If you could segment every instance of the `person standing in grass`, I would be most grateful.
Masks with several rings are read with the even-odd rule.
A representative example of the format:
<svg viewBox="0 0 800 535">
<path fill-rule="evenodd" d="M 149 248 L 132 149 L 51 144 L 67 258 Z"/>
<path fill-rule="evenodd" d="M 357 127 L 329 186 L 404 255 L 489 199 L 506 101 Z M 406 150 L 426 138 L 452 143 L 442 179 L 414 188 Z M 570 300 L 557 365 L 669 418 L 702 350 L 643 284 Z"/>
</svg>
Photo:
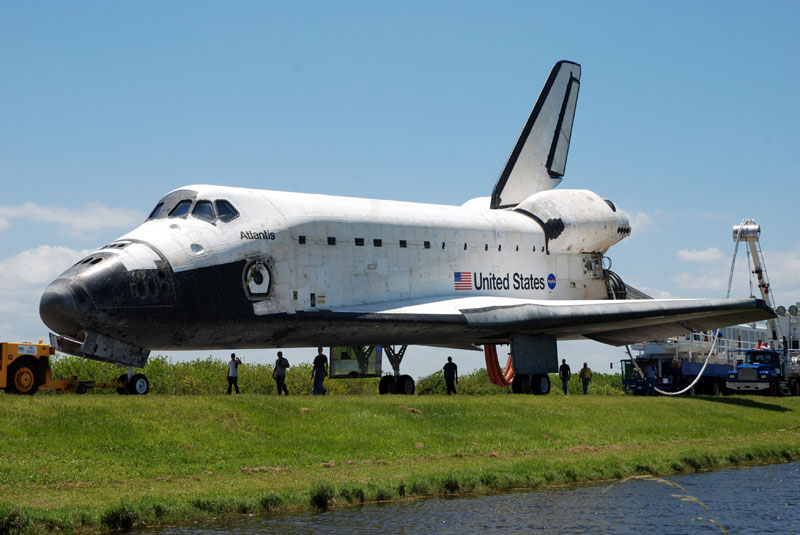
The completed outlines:
<svg viewBox="0 0 800 535">
<path fill-rule="evenodd" d="M 286 371 L 290 366 L 288 360 L 284 358 L 282 352 L 278 350 L 273 377 L 275 378 L 277 389 L 277 393 L 280 397 L 282 390 L 288 397 L 288 390 L 285 383 Z"/>
<path fill-rule="evenodd" d="M 646 387 L 647 395 L 651 396 L 655 394 L 656 373 L 656 369 L 653 364 L 649 364 L 645 369 L 646 383 Z"/>
<path fill-rule="evenodd" d="M 240 393 L 238 385 L 238 368 L 242 361 L 237 357 L 236 357 L 235 353 L 231 353 L 231 358 L 228 363 L 229 369 L 227 378 L 228 382 L 227 394 L 230 395 L 232 392 L 232 388 L 235 388 L 236 393 L 239 394 Z"/>
<path fill-rule="evenodd" d="M 313 381 L 312 394 L 317 395 L 323 395 L 327 392 L 323 385 L 324 378 L 327 374 L 327 367 L 328 365 L 327 358 L 323 353 L 323 348 L 318 346 L 318 353 L 313 362 L 311 377 Z"/>
<path fill-rule="evenodd" d="M 444 365 L 443 370 L 444 377 L 446 384 L 447 391 L 447 395 L 456 394 L 455 385 L 458 381 L 457 372 L 457 365 L 452 362 L 452 357 L 448 355 L 448 362 Z"/>
<path fill-rule="evenodd" d="M 570 368 L 565 359 L 562 359 L 562 364 L 559 369 L 559 375 L 561 379 L 564 396 L 568 394 L 568 384 L 571 374 Z"/>
<path fill-rule="evenodd" d="M 579 376 L 582 382 L 583 390 L 584 395 L 588 394 L 588 386 L 592 379 L 592 372 L 585 361 L 582 368 L 579 373 Z"/>
</svg>

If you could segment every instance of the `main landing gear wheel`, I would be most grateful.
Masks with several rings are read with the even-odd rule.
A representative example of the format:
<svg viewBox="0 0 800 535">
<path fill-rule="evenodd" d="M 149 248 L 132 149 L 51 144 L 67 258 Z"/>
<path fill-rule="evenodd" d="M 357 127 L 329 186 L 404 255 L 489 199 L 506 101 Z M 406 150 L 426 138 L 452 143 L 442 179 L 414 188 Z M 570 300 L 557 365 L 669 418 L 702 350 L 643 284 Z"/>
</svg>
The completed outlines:
<svg viewBox="0 0 800 535">
<path fill-rule="evenodd" d="M 386 375 L 381 377 L 379 384 L 379 393 L 382 395 L 395 393 L 396 390 L 395 385 L 395 378 L 390 375 Z"/>
<path fill-rule="evenodd" d="M 415 391 L 415 383 L 413 379 L 408 375 L 401 375 L 397 380 L 396 389 L 397 393 L 405 395 L 413 395 Z"/>
<path fill-rule="evenodd" d="M 515 374 L 512 381 L 512 392 L 519 394 L 532 394 L 531 376 L 526 374 Z"/>
<path fill-rule="evenodd" d="M 532 385 L 533 387 L 533 393 L 537 395 L 544 395 L 549 394 L 551 386 L 550 380 L 548 374 L 533 375 Z"/>
<path fill-rule="evenodd" d="M 129 381 L 127 385 L 128 393 L 134 395 L 143 395 L 149 393 L 149 382 L 144 374 L 134 374 Z"/>
<path fill-rule="evenodd" d="M 550 380 L 548 374 L 515 374 L 512 381 L 512 392 L 519 394 L 529 394 L 540 395 L 549 394 L 551 387 Z"/>
<path fill-rule="evenodd" d="M 26 395 L 33 395 L 38 389 L 38 384 L 35 371 L 32 364 L 25 362 L 12 365 L 9 369 L 9 382 L 8 387 L 12 393 Z"/>
</svg>

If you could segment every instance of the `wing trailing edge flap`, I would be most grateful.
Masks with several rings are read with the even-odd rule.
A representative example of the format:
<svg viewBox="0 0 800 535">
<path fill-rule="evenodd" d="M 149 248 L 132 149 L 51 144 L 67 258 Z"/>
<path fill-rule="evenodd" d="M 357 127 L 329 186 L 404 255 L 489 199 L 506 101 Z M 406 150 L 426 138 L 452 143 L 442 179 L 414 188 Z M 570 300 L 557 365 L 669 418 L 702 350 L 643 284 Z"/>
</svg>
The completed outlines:
<svg viewBox="0 0 800 535">
<path fill-rule="evenodd" d="M 538 334 L 552 334 L 561 339 L 583 337 L 613 345 L 641 342 L 698 331 L 773 318 L 775 314 L 762 299 L 689 299 L 653 300 L 566 301 L 524 305 L 509 308 L 505 307 L 486 310 L 464 311 L 468 324 L 505 323 L 511 329 Z"/>
<path fill-rule="evenodd" d="M 490 205 L 492 209 L 507 208 L 515 206 L 534 193 L 551 189 L 560 183 L 565 170 L 580 82 L 581 66 L 570 61 L 559 61 L 553 68 L 494 188 Z"/>
</svg>

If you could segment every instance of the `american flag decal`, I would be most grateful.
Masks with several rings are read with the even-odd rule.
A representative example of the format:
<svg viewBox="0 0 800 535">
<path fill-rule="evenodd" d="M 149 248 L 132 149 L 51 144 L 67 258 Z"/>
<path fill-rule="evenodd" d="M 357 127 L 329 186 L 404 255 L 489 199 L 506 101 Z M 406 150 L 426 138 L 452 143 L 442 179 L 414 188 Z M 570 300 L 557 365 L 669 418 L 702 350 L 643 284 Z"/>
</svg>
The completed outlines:
<svg viewBox="0 0 800 535">
<path fill-rule="evenodd" d="M 472 272 L 454 272 L 454 286 L 455 290 L 472 290 Z"/>
</svg>

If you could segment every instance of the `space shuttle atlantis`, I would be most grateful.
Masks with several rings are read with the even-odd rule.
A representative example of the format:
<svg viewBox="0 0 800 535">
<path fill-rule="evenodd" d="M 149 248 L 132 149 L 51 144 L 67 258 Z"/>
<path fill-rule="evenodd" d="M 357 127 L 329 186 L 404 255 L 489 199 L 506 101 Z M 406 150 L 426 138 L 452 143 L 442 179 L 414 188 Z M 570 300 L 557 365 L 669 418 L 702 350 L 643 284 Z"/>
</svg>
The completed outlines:
<svg viewBox="0 0 800 535">
<path fill-rule="evenodd" d="M 565 172 L 580 82 L 580 65 L 562 60 L 554 66 L 490 197 L 473 199 L 460 206 L 439 205 L 206 185 L 188 185 L 165 194 L 142 225 L 74 264 L 47 287 L 40 301 L 40 317 L 58 336 L 62 350 L 90 358 L 142 368 L 151 349 L 178 350 L 331 346 L 383 347 L 396 374 L 385 378 L 402 392 L 414 392 L 414 381 L 398 372 L 407 345 L 430 345 L 457 348 L 511 344 L 514 392 L 549 392 L 548 373 L 557 371 L 557 340 L 586 339 L 620 345 L 775 317 L 763 299 L 651 299 L 626 287 L 619 276 L 607 269 L 606 251 L 632 232 L 628 218 L 613 203 L 588 190 L 556 189 Z"/>
</svg>

